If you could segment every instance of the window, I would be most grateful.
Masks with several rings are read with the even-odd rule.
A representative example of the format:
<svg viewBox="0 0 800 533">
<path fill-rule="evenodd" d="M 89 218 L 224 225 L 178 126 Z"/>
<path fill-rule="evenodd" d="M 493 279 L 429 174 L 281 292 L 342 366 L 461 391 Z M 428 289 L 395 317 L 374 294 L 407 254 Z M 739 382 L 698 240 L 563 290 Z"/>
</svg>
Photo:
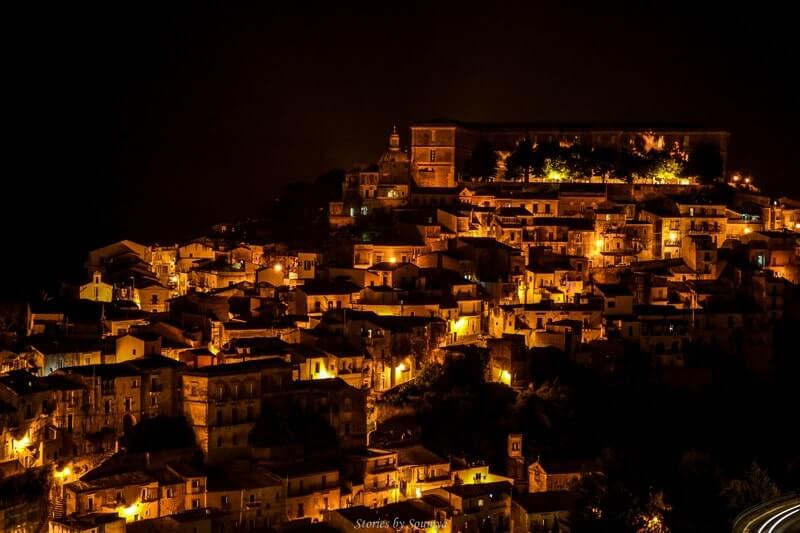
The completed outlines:
<svg viewBox="0 0 800 533">
<path fill-rule="evenodd" d="M 238 422 L 238 409 L 236 408 L 232 408 L 231 415 L 231 419 L 233 424 L 237 424 Z"/>
<path fill-rule="evenodd" d="M 550 214 L 551 212 L 551 208 L 550 204 L 546 204 L 544 205 L 545 209 L 545 214 Z"/>
<path fill-rule="evenodd" d="M 174 488 L 172 487 L 168 487 L 166 490 L 166 496 L 169 498 L 173 498 L 174 496 Z"/>
<path fill-rule="evenodd" d="M 136 348 L 133 348 L 132 351 L 132 355 L 137 355 L 137 351 Z"/>
<path fill-rule="evenodd" d="M 315 312 L 321 312 L 321 303 L 318 299 L 314 304 Z"/>
<path fill-rule="evenodd" d="M 232 437 L 232 444 L 233 446 L 237 446 L 238 444 L 238 435 L 236 434 L 235 433 Z"/>
<path fill-rule="evenodd" d="M 221 505 L 224 507 L 228 507 L 230 504 L 230 499 L 228 495 L 223 495 L 221 498 Z"/>
<path fill-rule="evenodd" d="M 192 501 L 192 508 L 195 509 L 199 509 L 200 507 L 200 499 L 196 498 L 195 497 Z"/>
<path fill-rule="evenodd" d="M 216 421 L 217 425 L 222 425 L 223 423 L 223 411 L 220 409 L 219 408 L 216 412 Z"/>
<path fill-rule="evenodd" d="M 430 162 L 436 162 L 436 150 L 432 149 L 430 152 Z"/>
<path fill-rule="evenodd" d="M 156 305 L 159 303 L 158 295 L 153 294 L 151 300 L 151 304 Z"/>
<path fill-rule="evenodd" d="M 315 364 L 315 374 L 319 374 L 320 370 L 320 364 L 321 363 L 317 362 Z"/>
<path fill-rule="evenodd" d="M 304 517 L 304 508 L 303 503 L 298 503 L 297 512 L 298 518 L 300 518 Z"/>
<path fill-rule="evenodd" d="M 615 301 L 613 300 L 608 300 L 608 305 L 606 306 L 610 309 L 616 308 L 615 307 Z"/>
<path fill-rule="evenodd" d="M 223 440 L 221 436 L 218 436 L 217 439 L 217 447 L 222 447 L 223 445 Z"/>
</svg>

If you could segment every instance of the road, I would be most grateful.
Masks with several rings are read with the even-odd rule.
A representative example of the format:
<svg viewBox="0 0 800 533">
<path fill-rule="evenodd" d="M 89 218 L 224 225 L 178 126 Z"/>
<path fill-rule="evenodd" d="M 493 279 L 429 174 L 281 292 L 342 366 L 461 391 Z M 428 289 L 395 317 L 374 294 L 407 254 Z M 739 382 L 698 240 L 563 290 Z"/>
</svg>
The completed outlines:
<svg viewBox="0 0 800 533">
<path fill-rule="evenodd" d="M 795 533 L 800 532 L 800 495 L 792 495 L 783 497 L 760 504 L 749 509 L 739 515 L 734 523 L 733 533 Z"/>
</svg>

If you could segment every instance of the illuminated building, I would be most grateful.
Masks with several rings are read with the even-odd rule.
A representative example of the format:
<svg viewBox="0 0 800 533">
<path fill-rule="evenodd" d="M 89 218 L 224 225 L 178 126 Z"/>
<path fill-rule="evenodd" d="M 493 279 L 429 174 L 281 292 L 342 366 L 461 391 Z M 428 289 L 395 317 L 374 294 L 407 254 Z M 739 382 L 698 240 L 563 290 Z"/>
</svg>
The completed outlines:
<svg viewBox="0 0 800 533">
<path fill-rule="evenodd" d="M 397 468 L 398 454 L 395 452 L 373 448 L 369 448 L 356 453 L 352 453 L 347 456 L 348 468 L 353 478 L 353 505 L 363 505 L 369 507 L 384 506 L 390 503 L 396 503 L 399 499 L 399 472 Z"/>
<path fill-rule="evenodd" d="M 268 393 L 277 393 L 288 387 L 291 380 L 291 365 L 280 359 L 272 358 L 238 363 L 208 366 L 185 371 L 182 378 L 183 402 L 183 412 L 196 435 L 198 444 L 205 454 L 208 463 L 217 463 L 239 457 L 247 457 L 249 453 L 248 438 L 261 412 L 262 397 Z"/>
<path fill-rule="evenodd" d="M 411 445 L 398 448 L 392 448 L 391 451 L 397 453 L 397 462 L 399 485 L 399 497 L 405 499 L 421 498 L 422 492 L 450 484 L 450 461 L 434 453 L 421 445 Z"/>
<path fill-rule="evenodd" d="M 320 520 L 324 519 L 328 512 L 340 508 L 340 473 L 338 468 L 329 464 L 308 461 L 297 465 L 276 466 L 270 467 L 271 471 L 286 489 L 285 504 L 286 519 L 291 520 L 303 519 Z"/>
<path fill-rule="evenodd" d="M 598 467 L 593 460 L 579 460 L 535 460 L 528 468 L 528 491 L 532 493 L 565 490 L 569 490 L 571 483 L 586 475 L 599 473 Z"/>
<path fill-rule="evenodd" d="M 423 493 L 423 497 L 431 495 L 452 506 L 456 512 L 452 519 L 452 526 L 454 531 L 468 531 L 476 529 L 480 523 L 489 522 L 492 528 L 504 529 L 510 527 L 510 520 L 512 485 L 509 481 L 491 482 L 450 486 L 430 490 Z"/>
</svg>

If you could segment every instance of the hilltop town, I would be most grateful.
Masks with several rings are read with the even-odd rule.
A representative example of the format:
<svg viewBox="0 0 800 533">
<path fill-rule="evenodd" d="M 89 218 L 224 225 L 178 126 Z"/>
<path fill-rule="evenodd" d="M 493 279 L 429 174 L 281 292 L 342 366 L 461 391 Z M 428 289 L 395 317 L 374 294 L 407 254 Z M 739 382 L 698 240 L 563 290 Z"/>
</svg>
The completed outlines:
<svg viewBox="0 0 800 533">
<path fill-rule="evenodd" d="M 3 306 L 0 324 L 0 531 L 61 533 L 173 531 L 397 531 L 437 533 L 576 531 L 593 519 L 643 532 L 687 519 L 703 471 L 724 496 L 766 467 L 743 420 L 758 415 L 747 390 L 771 403 L 775 383 L 797 368 L 791 343 L 800 314 L 800 201 L 761 193 L 752 177 L 727 168 L 728 135 L 725 131 L 674 127 L 575 127 L 439 121 L 413 124 L 404 145 L 397 129 L 391 130 L 386 151 L 373 162 L 327 177 L 328 196 L 317 182 L 274 205 L 272 218 L 225 221 L 183 243 L 140 243 L 125 239 L 87 252 L 85 278 L 64 281 L 59 294 Z M 769 458 L 783 467 L 765 486 L 778 487 L 800 471 L 798 452 L 787 447 Z M 714 456 L 713 430 L 743 434 L 728 457 Z"/>
</svg>

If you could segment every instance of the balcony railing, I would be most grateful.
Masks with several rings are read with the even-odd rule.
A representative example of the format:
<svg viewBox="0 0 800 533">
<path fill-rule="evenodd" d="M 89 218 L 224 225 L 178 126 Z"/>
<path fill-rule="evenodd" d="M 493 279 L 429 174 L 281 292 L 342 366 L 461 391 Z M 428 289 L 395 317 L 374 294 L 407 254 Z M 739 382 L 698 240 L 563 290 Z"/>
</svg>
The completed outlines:
<svg viewBox="0 0 800 533">
<path fill-rule="evenodd" d="M 398 482 L 392 482 L 388 484 L 376 485 L 378 486 L 372 485 L 374 486 L 365 487 L 365 492 L 380 492 L 393 489 L 398 487 Z"/>
</svg>

